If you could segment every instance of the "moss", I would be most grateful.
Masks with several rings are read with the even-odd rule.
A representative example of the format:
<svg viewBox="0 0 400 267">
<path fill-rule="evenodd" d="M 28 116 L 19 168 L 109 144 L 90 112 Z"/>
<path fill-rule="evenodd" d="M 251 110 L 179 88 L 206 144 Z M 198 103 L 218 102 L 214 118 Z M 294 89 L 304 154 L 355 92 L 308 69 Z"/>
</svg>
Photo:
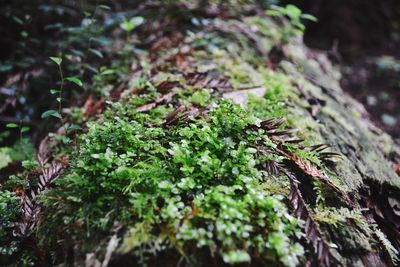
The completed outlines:
<svg viewBox="0 0 400 267">
<path fill-rule="evenodd" d="M 204 80 L 218 80 L 218 77 L 228 77 L 234 89 L 239 90 L 244 87 L 259 86 L 265 87 L 265 94 L 262 98 L 249 95 L 245 107 L 240 107 L 220 98 L 224 90 L 200 88 L 179 74 L 160 72 L 150 77 L 145 74 L 134 77 L 130 82 L 132 88 L 124 93 L 121 101 L 105 112 L 98 122 L 88 124 L 89 132 L 81 137 L 79 153 L 72 155 L 73 160 L 67 174 L 60 178 L 56 187 L 41 198 L 46 207 L 38 233 L 43 245 L 57 247 L 49 233 L 54 231 L 60 236 L 64 244 L 77 245 L 84 243 L 79 250 L 82 254 L 91 252 L 109 235 L 114 227 L 125 228 L 118 251 L 122 254 L 128 254 L 143 262 L 151 260 L 151 254 L 164 252 L 180 254 L 190 263 L 205 264 L 199 256 L 205 249 L 220 261 L 231 263 L 249 262 L 280 263 L 291 267 L 299 262 L 304 249 L 296 242 L 301 229 L 300 222 L 292 217 L 285 202 L 290 190 L 290 181 L 285 175 L 268 175 L 262 167 L 266 160 L 281 162 L 286 159 L 278 154 L 261 155 L 257 152 L 260 145 L 272 148 L 277 146 L 263 130 L 250 130 L 264 119 L 287 117 L 288 123 L 279 128 L 300 125 L 299 120 L 304 115 L 296 111 L 296 104 L 302 104 L 291 77 L 280 72 L 271 70 L 252 60 L 247 61 L 242 58 L 252 58 L 251 49 L 243 49 L 243 41 L 240 45 L 232 44 L 228 51 L 217 45 L 211 48 L 212 53 L 195 53 L 187 60 L 202 66 L 208 63 Z M 184 121 L 167 126 L 168 114 L 183 105 L 188 113 L 199 107 L 209 111 L 207 115 L 196 118 L 182 116 Z M 323 170 L 324 166 L 315 153 L 287 142 L 284 147 L 291 153 Z M 173 99 L 158 104 L 146 112 L 137 112 L 136 108 L 155 102 L 167 92 L 173 92 Z M 309 125 L 303 124 L 301 136 L 310 138 L 318 135 L 308 131 L 316 126 L 308 119 Z M 320 184 L 317 192 L 323 201 L 326 193 Z M 306 145 L 318 144 L 314 141 L 305 141 Z"/>
<path fill-rule="evenodd" d="M 167 252 L 181 254 L 189 263 L 206 264 L 198 257 L 205 248 L 220 261 L 231 263 L 258 261 L 293 266 L 298 264 L 304 248 L 296 241 L 301 229 L 298 220 L 291 216 L 284 201 L 289 191 L 289 182 L 286 176 L 269 176 L 261 166 L 265 160 L 284 160 L 281 156 L 274 154 L 260 157 L 255 147 L 262 145 L 267 148 L 276 146 L 263 130 L 250 129 L 264 119 L 287 117 L 289 124 L 295 125 L 296 118 L 289 101 L 298 97 L 290 77 L 264 67 L 254 60 L 245 61 L 254 57 L 243 40 L 237 45 L 233 42 L 227 50 L 220 47 L 223 43 L 212 39 L 215 45 L 210 54 L 194 54 L 195 59 L 187 59 L 200 65 L 212 59 L 215 63 L 207 68 L 212 77 L 226 76 L 234 89 L 261 85 L 267 89 L 264 98 L 249 97 L 245 109 L 226 101 L 219 101 L 222 92 L 191 86 L 182 75 L 160 72 L 150 77 L 144 74 L 131 80 L 131 90 L 124 93 L 121 101 L 110 109 L 96 122 L 88 124 L 88 133 L 81 137 L 79 151 L 71 156 L 71 166 L 66 174 L 58 180 L 57 186 L 41 198 L 45 208 L 38 230 L 38 236 L 45 247 L 57 247 L 54 239 L 48 237 L 56 233 L 65 245 L 78 246 L 82 257 L 95 249 L 117 227 L 125 229 L 118 253 L 129 254 L 143 262 L 148 261 L 153 253 Z M 179 106 L 184 106 L 189 111 L 195 107 L 210 109 L 206 117 L 193 118 L 170 126 L 163 125 L 168 119 L 167 114 Z M 160 88 L 166 84 L 173 87 L 166 90 L 175 94 L 171 101 L 158 104 L 147 112 L 136 112 L 136 108 L 156 101 L 165 94 Z M 298 148 L 288 142 L 287 149 L 305 161 L 322 166 L 315 154 Z"/>
<path fill-rule="evenodd" d="M 33 266 L 33 260 L 34 258 L 31 251 L 23 249 L 22 243 L 20 239 L 16 237 L 13 233 L 15 228 L 17 227 L 16 222 L 19 215 L 19 206 L 17 201 L 18 199 L 14 192 L 10 191 L 5 188 L 0 187 L 0 212 L 2 215 L 0 218 L 0 262 L 1 266 Z"/>
<path fill-rule="evenodd" d="M 57 188 L 47 192 L 42 202 L 46 205 L 46 215 L 38 230 L 44 242 L 54 242 L 46 238 L 46 233 L 63 229 L 70 239 L 81 241 L 84 235 L 87 249 L 95 248 L 99 239 L 109 231 L 116 221 L 136 234 L 139 226 L 147 229 L 137 241 L 133 241 L 131 234 L 127 236 L 121 249 L 146 258 L 150 256 L 140 247 L 153 245 L 161 239 L 164 249 L 181 248 L 177 250 L 191 260 L 195 260 L 196 251 L 192 247 L 207 247 L 213 255 L 219 255 L 223 261 L 230 263 L 246 261 L 258 256 L 265 261 L 279 261 L 288 266 L 293 266 L 302 254 L 302 247 L 294 241 L 300 229 L 297 220 L 290 216 L 279 193 L 268 191 L 269 175 L 256 167 L 257 157 L 254 142 L 268 137 L 257 132 L 245 129 L 257 121 L 240 107 L 225 101 L 214 103 L 206 121 L 201 118 L 186 126 L 175 126 L 168 129 L 157 127 L 146 128 L 143 124 L 150 115 L 128 113 L 129 105 L 119 105 L 107 112 L 100 123 L 91 123 L 87 134 L 83 135 L 79 152 L 75 157 L 67 174 L 58 180 Z M 159 229 L 158 224 L 170 230 L 168 234 Z M 61 232 L 59 237 L 68 238 Z"/>
<path fill-rule="evenodd" d="M 371 178 L 377 180 L 381 183 L 388 183 L 396 187 L 400 186 L 395 174 L 381 150 L 378 146 L 380 143 L 381 137 L 368 130 L 362 120 L 363 115 L 357 107 L 360 105 L 353 100 L 340 95 L 340 88 L 338 84 L 338 75 L 331 65 L 321 66 L 321 62 L 309 58 L 305 49 L 300 46 L 290 45 L 286 49 L 287 56 L 294 62 L 285 61 L 281 64 L 286 73 L 298 81 L 306 97 L 322 103 L 317 114 L 317 118 L 320 122 L 319 127 L 310 127 L 307 132 L 312 139 L 318 139 L 332 145 L 345 156 L 341 161 L 336 164 L 333 175 L 340 179 L 342 186 L 346 187 L 351 191 L 357 191 L 366 180 Z M 331 70 L 333 72 L 325 75 L 322 70 L 323 68 Z M 314 120 L 310 114 L 304 113 L 310 120 Z M 392 147 L 396 147 L 393 142 L 391 140 Z M 384 153 L 387 155 L 387 147 Z M 386 138 L 386 147 L 388 146 Z"/>
<path fill-rule="evenodd" d="M 15 162 L 19 162 L 28 160 L 32 160 L 34 157 L 34 148 L 31 142 L 26 138 L 22 138 L 16 142 L 12 147 L 1 147 L 0 150 L 0 169 L 7 167 L 10 163 Z"/>
</svg>

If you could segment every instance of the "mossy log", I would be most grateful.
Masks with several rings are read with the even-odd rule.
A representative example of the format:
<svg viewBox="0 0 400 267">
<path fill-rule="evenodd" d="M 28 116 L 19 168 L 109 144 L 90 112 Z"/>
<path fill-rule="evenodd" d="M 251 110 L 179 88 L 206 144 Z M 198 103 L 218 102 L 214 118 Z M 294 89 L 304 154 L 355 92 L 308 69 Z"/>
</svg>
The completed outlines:
<svg viewBox="0 0 400 267">
<path fill-rule="evenodd" d="M 250 12 L 245 8 L 247 15 L 222 17 L 213 13 L 196 13 L 196 19 L 158 17 L 153 21 L 143 13 L 148 23 L 141 26 L 130 40 L 141 40 L 135 45 L 143 50 L 132 56 L 131 69 L 122 84 L 110 91 L 111 104 L 104 113 L 85 126 L 88 131 L 71 144 L 70 164 L 59 177 L 60 168 L 56 160 L 41 178 L 34 197 L 30 193 L 25 197 L 38 206 L 34 221 L 21 221 L 23 235 L 30 236 L 40 251 L 37 262 L 82 266 L 134 266 L 144 264 L 151 266 L 216 266 L 241 264 L 252 266 L 395 266 L 400 245 L 400 181 L 393 164 L 400 162 L 400 149 L 392 139 L 373 125 L 363 107 L 339 87 L 340 74 L 323 53 L 313 51 L 305 47 L 299 36 L 288 35 L 286 22 L 278 22 L 263 12 Z M 42 167 L 49 166 L 42 149 L 38 155 Z M 57 181 L 47 190 L 48 186 L 53 180 Z"/>
</svg>

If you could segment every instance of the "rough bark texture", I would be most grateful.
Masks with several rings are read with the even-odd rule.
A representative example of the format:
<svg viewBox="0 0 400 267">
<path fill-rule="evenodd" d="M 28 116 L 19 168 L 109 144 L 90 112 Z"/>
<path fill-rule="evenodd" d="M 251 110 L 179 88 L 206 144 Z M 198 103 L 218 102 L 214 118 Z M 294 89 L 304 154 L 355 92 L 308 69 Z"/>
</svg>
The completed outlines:
<svg viewBox="0 0 400 267">
<path fill-rule="evenodd" d="M 333 177 L 337 178 L 348 193 L 360 208 L 364 209 L 363 214 L 369 223 L 376 223 L 386 234 L 398 251 L 399 247 L 398 215 L 400 180 L 394 169 L 394 163 L 399 161 L 399 148 L 388 135 L 375 127 L 369 120 L 363 106 L 340 89 L 337 73 L 329 63 L 324 55 L 316 54 L 299 44 L 293 46 L 288 46 L 284 49 L 292 62 L 282 62 L 283 68 L 298 81 L 305 79 L 307 85 L 298 87 L 300 95 L 308 100 L 309 107 L 302 112 L 303 116 L 318 123 L 310 130 L 314 134 L 311 138 L 319 139 L 322 143 L 332 144 L 334 151 L 338 151 L 345 156 L 332 170 Z M 386 265 L 380 260 L 376 260 L 377 255 L 365 254 L 358 254 L 361 248 L 367 248 L 369 240 L 377 237 L 367 237 L 360 234 L 354 226 L 347 225 L 343 233 L 338 229 L 331 229 L 331 239 L 340 241 L 344 254 L 349 260 L 346 264 L 353 265 L 377 266 Z"/>
</svg>

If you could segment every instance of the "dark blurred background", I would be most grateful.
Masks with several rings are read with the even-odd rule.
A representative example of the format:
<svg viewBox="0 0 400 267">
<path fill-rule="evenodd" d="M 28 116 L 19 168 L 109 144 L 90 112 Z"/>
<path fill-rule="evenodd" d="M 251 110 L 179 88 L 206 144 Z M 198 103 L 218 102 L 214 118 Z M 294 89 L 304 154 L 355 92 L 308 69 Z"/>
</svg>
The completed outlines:
<svg viewBox="0 0 400 267">
<path fill-rule="evenodd" d="M 342 87 L 354 97 L 364 103 L 374 122 L 393 136 L 399 138 L 400 134 L 400 1 L 396 0 L 300 0 L 280 1 L 284 4 L 288 3 L 296 5 L 305 13 L 311 14 L 318 18 L 318 23 L 306 23 L 305 42 L 309 47 L 326 51 L 330 54 L 332 60 L 336 63 L 341 65 L 343 76 L 341 81 Z"/>
</svg>

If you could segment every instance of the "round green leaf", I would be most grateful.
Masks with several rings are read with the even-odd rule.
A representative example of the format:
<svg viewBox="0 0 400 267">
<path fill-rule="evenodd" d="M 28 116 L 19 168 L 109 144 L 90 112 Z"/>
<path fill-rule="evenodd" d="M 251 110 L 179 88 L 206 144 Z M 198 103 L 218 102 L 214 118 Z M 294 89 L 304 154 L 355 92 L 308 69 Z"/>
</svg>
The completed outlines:
<svg viewBox="0 0 400 267">
<path fill-rule="evenodd" d="M 18 124 L 14 123 L 9 123 L 5 126 L 8 128 L 17 128 L 20 126 Z"/>
<path fill-rule="evenodd" d="M 57 118 L 62 119 L 62 116 L 61 115 L 58 111 L 54 110 L 49 110 L 45 111 L 43 114 L 42 112 L 41 118 L 46 118 L 52 116 Z"/>
<path fill-rule="evenodd" d="M 60 65 L 62 61 L 62 58 L 58 57 L 50 57 L 50 61 L 51 60 L 57 64 L 58 65 Z"/>
<path fill-rule="evenodd" d="M 26 126 L 25 126 L 21 128 L 21 133 L 22 133 L 26 132 L 30 130 L 30 127 Z"/>
<path fill-rule="evenodd" d="M 67 77 L 66 80 L 71 82 L 81 87 L 83 87 L 83 83 L 82 82 L 79 78 L 72 76 L 71 77 Z"/>
</svg>

